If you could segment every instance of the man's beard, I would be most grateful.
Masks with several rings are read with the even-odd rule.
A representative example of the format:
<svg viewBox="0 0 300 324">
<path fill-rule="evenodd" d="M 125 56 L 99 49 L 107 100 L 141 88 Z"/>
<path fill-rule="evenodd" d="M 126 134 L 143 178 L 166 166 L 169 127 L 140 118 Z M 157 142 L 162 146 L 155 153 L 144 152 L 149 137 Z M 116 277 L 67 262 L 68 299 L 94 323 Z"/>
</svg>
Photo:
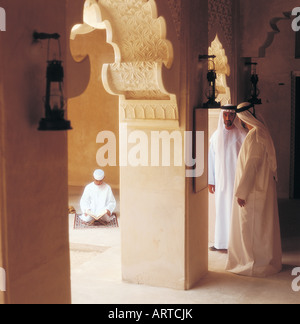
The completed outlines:
<svg viewBox="0 0 300 324">
<path fill-rule="evenodd" d="M 233 123 L 232 121 L 226 121 L 225 124 L 226 127 L 228 128 L 232 127 Z"/>
</svg>

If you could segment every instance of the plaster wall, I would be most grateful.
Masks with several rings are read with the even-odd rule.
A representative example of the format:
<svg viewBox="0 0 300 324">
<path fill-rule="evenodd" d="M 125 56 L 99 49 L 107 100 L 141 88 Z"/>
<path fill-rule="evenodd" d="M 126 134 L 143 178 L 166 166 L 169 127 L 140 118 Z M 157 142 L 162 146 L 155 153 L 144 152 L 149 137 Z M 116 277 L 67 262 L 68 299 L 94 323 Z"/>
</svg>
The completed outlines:
<svg viewBox="0 0 300 324">
<path fill-rule="evenodd" d="M 198 70 L 194 68 L 198 63 L 198 55 L 208 53 L 208 21 L 207 19 L 208 5 L 207 1 L 189 1 L 188 5 L 183 7 L 184 17 L 186 17 L 184 21 L 186 42 L 184 46 L 186 49 L 185 55 L 186 62 L 184 67 L 185 71 L 183 74 L 186 78 L 187 83 L 180 86 L 186 87 L 185 105 L 186 117 L 186 130 L 193 130 L 193 108 L 197 107 L 201 107 L 202 103 L 206 102 L 205 92 L 207 84 L 206 76 L 207 72 L 205 68 Z M 193 186 L 194 178 L 186 178 L 186 276 L 185 289 L 191 289 L 208 271 L 208 201 L 207 178 L 206 171 L 201 177 L 205 179 L 206 185 L 200 192 L 195 193 Z M 201 130 L 205 132 L 205 138 L 208 143 L 208 122 L 200 126 Z M 204 109 L 201 113 L 203 120 L 208 120 L 208 111 Z"/>
<path fill-rule="evenodd" d="M 291 20 L 286 20 L 279 23 L 280 31 L 276 36 L 272 45 L 267 49 L 265 58 L 258 59 L 260 80 L 259 87 L 261 91 L 261 96 L 263 100 L 263 106 L 256 109 L 261 110 L 269 126 L 273 138 L 277 153 L 279 173 L 278 192 L 280 198 L 289 198 L 290 182 L 291 139 L 292 98 L 292 72 L 300 72 L 300 63 L 299 59 L 295 59 L 295 34 L 291 28 Z"/>
<path fill-rule="evenodd" d="M 90 69 L 84 72 L 90 76 L 88 85 L 82 94 L 68 100 L 68 114 L 73 126 L 73 131 L 68 133 L 69 167 L 69 185 L 84 186 L 92 181 L 92 177 L 93 171 L 97 168 L 102 168 L 106 174 L 106 182 L 110 184 L 113 188 L 119 188 L 119 175 L 118 156 L 119 148 L 116 144 L 116 159 L 117 164 L 114 166 L 102 166 L 103 161 L 96 161 L 97 152 L 104 143 L 96 143 L 97 136 L 99 132 L 106 131 L 112 132 L 115 136 L 117 145 L 119 141 L 119 118 L 118 97 L 108 94 L 103 86 L 101 73 L 102 73 L 102 64 L 114 62 L 114 52 L 112 46 L 106 43 L 106 30 L 97 30 L 86 35 L 78 35 L 74 40 L 70 40 L 70 47 L 73 58 L 77 61 L 81 61 L 88 56 L 90 64 Z M 74 81 L 81 78 L 78 75 Z"/>
<path fill-rule="evenodd" d="M 180 289 L 184 289 L 185 279 L 185 167 L 160 167 L 144 166 L 137 167 L 127 166 L 121 168 L 121 179 L 120 183 L 121 191 L 121 216 L 122 238 L 122 267 L 123 279 L 128 282 Z M 128 127 L 128 136 L 139 129 L 150 139 L 152 130 L 143 128 Z M 121 131 L 120 135 L 123 139 L 126 134 Z M 128 145 L 129 155 L 133 145 Z"/>
<path fill-rule="evenodd" d="M 252 0 L 242 0 L 240 3 L 241 10 L 240 23 L 241 21 L 240 30 L 241 57 L 258 57 L 262 55 L 261 48 L 267 46 L 271 43 L 274 36 L 278 31 L 274 25 L 281 19 L 285 19 L 284 13 L 291 12 L 294 8 L 299 6 L 299 2 L 296 0 L 270 0 L 266 1 Z"/>
<path fill-rule="evenodd" d="M 21 303 L 70 303 L 70 271 L 67 210 L 68 206 L 67 175 L 67 136 L 65 132 L 38 132 L 37 129 L 40 118 L 44 116 L 43 99 L 45 92 L 45 83 L 47 52 L 47 45 L 43 43 L 33 44 L 32 35 L 34 30 L 41 32 L 58 32 L 62 37 L 62 51 L 65 56 L 65 18 L 66 14 L 65 1 L 57 0 L 36 0 L 20 1 L 2 0 L 1 5 L 7 12 L 7 31 L 1 33 L 1 95 L 0 115 L 1 121 L 1 184 L 0 188 L 1 198 L 1 260 L 7 274 L 7 293 L 0 295 L 1 302 L 16 304 Z"/>
<path fill-rule="evenodd" d="M 258 63 L 258 74 L 260 79 L 258 86 L 261 92 L 260 97 L 264 105 L 257 106 L 257 110 L 261 112 L 266 120 L 270 129 L 273 138 L 277 153 L 279 173 L 278 192 L 279 198 L 289 198 L 290 190 L 290 167 L 291 145 L 291 132 L 292 102 L 291 98 L 292 92 L 291 75 L 293 71 L 300 71 L 300 61 L 295 58 L 295 34 L 291 26 L 292 20 L 285 17 L 282 13 L 289 12 L 300 4 L 295 1 L 286 1 L 274 0 L 266 2 L 258 1 L 241 1 L 241 31 L 242 57 L 253 57 L 253 61 Z"/>
</svg>

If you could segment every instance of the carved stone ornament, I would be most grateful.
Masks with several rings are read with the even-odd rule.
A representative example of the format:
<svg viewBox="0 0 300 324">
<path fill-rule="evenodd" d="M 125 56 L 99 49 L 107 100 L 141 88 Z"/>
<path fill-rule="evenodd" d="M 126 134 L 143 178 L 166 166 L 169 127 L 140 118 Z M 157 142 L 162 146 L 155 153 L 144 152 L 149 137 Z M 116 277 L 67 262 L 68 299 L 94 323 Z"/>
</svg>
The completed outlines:
<svg viewBox="0 0 300 324">
<path fill-rule="evenodd" d="M 233 0 L 209 0 L 208 3 L 209 18 L 208 24 L 209 32 L 211 32 L 217 24 L 217 30 L 221 30 L 225 37 L 226 43 L 222 46 L 228 49 L 228 56 L 232 55 L 233 33 L 233 10 L 232 12 Z"/>
<path fill-rule="evenodd" d="M 149 119 L 178 120 L 178 111 L 176 95 L 167 92 L 164 87 L 162 79 L 163 64 L 166 68 L 171 68 L 173 61 L 173 46 L 166 38 L 166 20 L 162 17 L 158 17 L 155 0 L 86 0 L 84 6 L 84 23 L 73 27 L 71 38 L 75 38 L 77 34 L 83 34 L 88 33 L 95 29 L 105 29 L 107 33 L 107 42 L 113 46 L 115 54 L 115 62 L 111 64 L 104 64 L 102 72 L 102 81 L 107 92 L 120 97 L 121 119 Z"/>
<path fill-rule="evenodd" d="M 168 4 L 172 14 L 173 21 L 175 26 L 178 39 L 179 41 L 181 38 L 182 29 L 181 26 L 181 19 L 182 7 L 181 9 L 182 0 L 168 0 Z"/>
<path fill-rule="evenodd" d="M 221 102 L 222 105 L 225 105 L 231 103 L 231 94 L 230 89 L 227 84 L 227 77 L 229 77 L 231 73 L 230 67 L 228 61 L 224 48 L 217 35 L 209 48 L 209 55 L 216 55 L 215 62 L 215 67 L 217 75 L 216 86 L 218 93 L 217 101 Z"/>
</svg>

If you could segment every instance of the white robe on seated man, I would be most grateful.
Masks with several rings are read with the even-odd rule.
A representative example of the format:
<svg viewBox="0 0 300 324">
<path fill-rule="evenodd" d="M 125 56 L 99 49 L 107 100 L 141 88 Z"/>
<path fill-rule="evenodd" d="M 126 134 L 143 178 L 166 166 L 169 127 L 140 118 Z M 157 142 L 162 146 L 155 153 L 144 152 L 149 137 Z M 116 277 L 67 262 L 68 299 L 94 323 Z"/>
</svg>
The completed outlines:
<svg viewBox="0 0 300 324">
<path fill-rule="evenodd" d="M 232 218 L 231 235 L 228 253 L 228 260 L 226 269 L 232 273 L 248 276 L 263 277 L 277 273 L 282 269 L 282 256 L 278 208 L 276 184 L 277 176 L 277 167 L 276 154 L 270 134 L 264 123 L 255 118 L 248 110 L 238 115 L 246 123 L 254 127 L 249 133 L 241 149 L 237 166 L 235 185 Z M 241 207 L 236 198 L 245 201 L 245 206 Z"/>
<path fill-rule="evenodd" d="M 112 217 L 107 214 L 107 209 L 112 215 L 116 207 L 116 201 L 111 188 L 108 184 L 104 183 L 100 185 L 97 185 L 93 182 L 86 186 L 80 202 L 80 206 L 83 214 L 80 218 L 87 223 L 93 221 L 98 218 L 107 222 L 111 221 Z M 95 216 L 93 217 L 89 215 Z"/>
</svg>

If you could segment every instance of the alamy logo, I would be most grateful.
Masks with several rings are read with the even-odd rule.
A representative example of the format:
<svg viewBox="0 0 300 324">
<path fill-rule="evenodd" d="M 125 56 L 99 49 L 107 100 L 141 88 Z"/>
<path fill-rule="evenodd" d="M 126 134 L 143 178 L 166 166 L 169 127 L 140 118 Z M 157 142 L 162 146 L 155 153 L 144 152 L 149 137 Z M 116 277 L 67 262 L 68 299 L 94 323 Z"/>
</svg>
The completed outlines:
<svg viewBox="0 0 300 324">
<path fill-rule="evenodd" d="M 292 12 L 292 16 L 296 16 L 296 19 L 295 17 L 292 23 L 292 27 L 293 31 L 298 32 L 300 31 L 300 7 L 295 7 L 297 8 L 294 8 Z"/>
<path fill-rule="evenodd" d="M 0 31 L 6 31 L 6 13 L 5 9 L 0 7 Z"/>
<path fill-rule="evenodd" d="M 171 132 L 167 131 L 155 131 L 145 132 L 136 130 L 129 133 L 126 123 L 121 123 L 120 128 L 120 141 L 122 149 L 120 151 L 119 167 L 125 167 L 129 166 L 134 167 L 142 166 L 140 167 L 168 167 L 172 166 L 177 167 L 181 167 L 185 165 L 187 167 L 186 174 L 186 178 L 200 177 L 204 174 L 205 168 L 205 144 L 204 146 L 205 136 L 204 131 L 198 131 L 194 134 L 190 131 L 185 132 L 175 131 Z M 117 140 L 115 134 L 109 131 L 101 131 L 97 136 L 96 143 L 103 144 L 97 153 L 96 158 L 97 162 L 100 167 L 113 166 L 117 166 Z M 192 149 L 196 146 L 196 150 Z"/>
<path fill-rule="evenodd" d="M 0 266 L 0 292 L 5 292 L 6 290 L 6 271 L 2 268 Z"/>
</svg>

